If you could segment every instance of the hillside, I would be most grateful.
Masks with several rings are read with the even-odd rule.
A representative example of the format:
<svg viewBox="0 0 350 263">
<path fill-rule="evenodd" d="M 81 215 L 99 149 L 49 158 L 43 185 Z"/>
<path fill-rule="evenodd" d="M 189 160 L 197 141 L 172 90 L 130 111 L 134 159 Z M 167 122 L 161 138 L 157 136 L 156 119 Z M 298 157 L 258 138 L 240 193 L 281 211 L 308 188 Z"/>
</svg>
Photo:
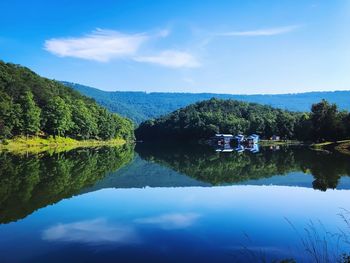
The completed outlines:
<svg viewBox="0 0 350 263">
<path fill-rule="evenodd" d="M 66 82 L 62 83 L 77 90 L 85 95 L 93 98 L 101 105 L 113 112 L 118 113 L 125 117 L 131 119 L 138 124 L 148 119 L 156 118 L 160 116 L 171 112 L 178 109 L 203 100 L 207 100 L 213 97 L 223 99 L 231 99 L 268 105 L 273 107 L 293 111 L 300 111 L 302 112 L 310 110 L 312 104 L 316 103 L 323 99 L 333 103 L 337 104 L 340 109 L 350 110 L 350 91 L 320 92 L 314 92 L 294 94 L 260 95 L 237 95 L 209 93 L 168 93 L 154 92 L 150 93 L 142 92 L 131 92 L 121 91 L 109 92 L 77 84 Z"/>
<path fill-rule="evenodd" d="M 165 139 L 171 138 L 185 140 L 191 140 L 206 139 L 212 136 L 216 133 L 224 133 L 237 134 L 242 133 L 246 134 L 251 133 L 257 133 L 265 137 L 269 137 L 275 134 L 279 134 L 284 137 L 289 138 L 294 135 L 295 125 L 303 114 L 273 108 L 269 106 L 232 100 L 212 99 L 196 103 L 188 106 L 156 119 L 143 122 L 135 131 L 136 137 L 142 140 Z"/>
<path fill-rule="evenodd" d="M 109 112 L 104 108 L 100 106 L 92 99 L 80 94 L 80 93 L 58 82 L 41 77 L 27 68 L 17 65 L 0 61 L 0 138 L 10 138 L 14 136 L 42 135 L 65 136 L 77 139 L 93 139 L 104 140 L 116 138 L 128 139 L 133 137 L 133 126 L 131 122 L 125 118 Z"/>
<path fill-rule="evenodd" d="M 216 133 L 245 134 L 250 134 L 255 133 L 266 139 L 275 134 L 279 135 L 282 139 L 295 139 L 303 141 L 314 141 L 321 142 L 326 140 L 331 141 L 350 138 L 350 114 L 345 111 L 339 111 L 336 104 L 331 104 L 324 100 L 311 106 L 311 112 L 300 113 L 274 108 L 270 106 L 233 100 L 225 100 L 213 98 L 209 100 L 195 103 L 158 118 L 141 123 L 135 131 L 136 139 L 143 140 L 192 140 L 207 139 Z"/>
</svg>

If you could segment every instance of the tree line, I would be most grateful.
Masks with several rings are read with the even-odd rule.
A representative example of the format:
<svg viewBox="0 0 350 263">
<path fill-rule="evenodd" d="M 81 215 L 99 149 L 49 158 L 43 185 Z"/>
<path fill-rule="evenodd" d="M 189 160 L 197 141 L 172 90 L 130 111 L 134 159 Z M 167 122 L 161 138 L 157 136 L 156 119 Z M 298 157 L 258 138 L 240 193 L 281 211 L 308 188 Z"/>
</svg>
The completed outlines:
<svg viewBox="0 0 350 263">
<path fill-rule="evenodd" d="M 258 134 L 263 138 L 267 139 L 274 135 L 278 135 L 283 139 L 296 139 L 302 141 L 331 141 L 350 138 L 350 114 L 346 111 L 339 111 L 335 104 L 331 104 L 324 100 L 316 104 L 312 105 L 310 112 L 295 112 L 279 109 L 264 105 L 237 101 L 212 98 L 212 99 L 196 103 L 159 118 L 142 122 L 135 132 L 136 136 L 139 140 L 177 139 L 190 140 L 207 139 L 216 133 L 245 134 L 250 134 L 254 133 Z"/>
<path fill-rule="evenodd" d="M 62 82 L 63 84 L 76 90 L 89 97 L 93 98 L 101 105 L 107 108 L 109 111 L 117 113 L 132 120 L 138 125 L 145 120 L 158 118 L 163 115 L 168 114 L 178 109 L 200 101 L 208 100 L 214 97 L 221 99 L 230 99 L 254 103 L 270 105 L 274 107 L 287 109 L 293 111 L 298 111 L 302 112 L 309 111 L 312 104 L 319 101 L 323 98 L 327 100 L 335 103 L 340 107 L 344 109 L 350 110 L 350 91 L 316 92 L 312 92 L 292 94 L 284 94 L 264 95 L 260 94 L 250 95 L 219 94 L 213 93 L 188 93 L 166 92 L 148 92 L 108 91 L 104 91 L 94 88 L 74 83 Z"/>
<path fill-rule="evenodd" d="M 39 76 L 27 68 L 12 64 L 0 61 L 0 138 L 9 138 L 20 135 L 28 136 L 35 135 L 41 135 L 66 136 L 77 139 L 98 139 L 105 140 L 119 137 L 127 140 L 133 138 L 133 125 L 131 121 L 116 114 L 111 113 L 97 104 L 94 100 L 90 99 L 67 87 L 56 81 L 43 78 Z"/>
</svg>

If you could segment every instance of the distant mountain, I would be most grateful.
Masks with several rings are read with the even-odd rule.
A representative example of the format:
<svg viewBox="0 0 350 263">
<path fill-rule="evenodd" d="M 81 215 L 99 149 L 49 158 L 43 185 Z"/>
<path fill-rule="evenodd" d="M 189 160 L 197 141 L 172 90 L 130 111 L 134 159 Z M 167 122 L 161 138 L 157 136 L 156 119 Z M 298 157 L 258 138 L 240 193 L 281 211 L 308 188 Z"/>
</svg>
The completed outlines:
<svg viewBox="0 0 350 263">
<path fill-rule="evenodd" d="M 340 109 L 350 110 L 350 91 L 318 92 L 313 92 L 293 94 L 259 95 L 237 95 L 227 94 L 205 93 L 181 93 L 159 92 L 145 93 L 147 92 L 135 92 L 119 91 L 109 92 L 78 84 L 66 82 L 62 83 L 79 91 L 85 95 L 93 98 L 101 105 L 114 112 L 131 119 L 138 124 L 145 120 L 149 119 L 156 118 L 162 115 L 167 114 L 175 110 L 203 100 L 207 100 L 213 97 L 223 99 L 231 99 L 268 105 L 278 108 L 285 109 L 292 111 L 309 111 L 312 104 L 324 99 L 332 103 L 336 103 Z"/>
</svg>

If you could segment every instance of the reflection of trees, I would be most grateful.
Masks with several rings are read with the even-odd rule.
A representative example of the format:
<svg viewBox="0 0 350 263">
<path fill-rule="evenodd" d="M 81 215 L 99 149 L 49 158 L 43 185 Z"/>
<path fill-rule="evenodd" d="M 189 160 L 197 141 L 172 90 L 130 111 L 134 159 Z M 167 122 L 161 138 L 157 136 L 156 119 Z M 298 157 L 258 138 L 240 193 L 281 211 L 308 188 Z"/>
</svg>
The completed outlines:
<svg viewBox="0 0 350 263">
<path fill-rule="evenodd" d="M 8 153 L 0 153 L 0 223 L 5 223 L 25 217 L 37 209 L 59 201 L 64 198 L 67 198 L 79 193 L 83 188 L 91 186 L 101 179 L 109 172 L 114 171 L 130 161 L 133 157 L 133 150 L 129 147 L 122 147 L 118 148 L 110 147 L 105 147 L 97 149 L 78 149 L 58 154 L 26 157 L 13 155 Z"/>
<path fill-rule="evenodd" d="M 309 173 L 313 175 L 315 179 L 313 183 L 313 187 L 320 190 L 324 191 L 330 188 L 335 189 L 338 184 L 341 177 L 350 175 L 350 156 L 342 154 L 337 152 L 333 153 L 329 153 L 313 151 L 309 150 L 305 150 L 301 151 L 298 151 L 295 153 L 298 163 L 302 170 Z"/>
<path fill-rule="evenodd" d="M 158 162 L 168 166 L 175 170 L 202 181 L 208 182 L 215 185 L 229 183 L 235 183 L 251 179 L 258 179 L 271 176 L 277 174 L 283 174 L 298 169 L 295 165 L 294 156 L 291 151 L 286 150 L 282 150 L 278 152 L 266 151 L 263 148 L 261 153 L 257 154 L 246 153 L 240 154 L 236 152 L 228 153 L 217 153 L 207 146 L 199 145 L 190 145 L 185 147 L 177 145 L 155 146 L 149 147 L 142 145 L 138 145 L 136 150 L 142 158 Z"/>
<path fill-rule="evenodd" d="M 214 185 L 223 184 L 236 183 L 248 180 L 266 178 L 276 175 L 282 175 L 294 171 L 301 171 L 312 174 L 315 179 L 312 186 L 316 189 L 323 190 L 336 187 L 341 176 L 350 175 L 350 157 L 348 156 L 336 153 L 330 154 L 313 151 L 302 147 L 282 148 L 278 151 L 271 151 L 266 148 L 261 148 L 261 152 L 257 154 L 246 153 L 240 154 L 236 152 L 228 153 L 217 153 L 207 146 L 201 145 L 166 145 L 162 144 L 149 146 L 150 145 L 140 144 L 135 148 L 141 157 L 147 160 L 152 160 L 199 180 L 208 182 Z"/>
</svg>

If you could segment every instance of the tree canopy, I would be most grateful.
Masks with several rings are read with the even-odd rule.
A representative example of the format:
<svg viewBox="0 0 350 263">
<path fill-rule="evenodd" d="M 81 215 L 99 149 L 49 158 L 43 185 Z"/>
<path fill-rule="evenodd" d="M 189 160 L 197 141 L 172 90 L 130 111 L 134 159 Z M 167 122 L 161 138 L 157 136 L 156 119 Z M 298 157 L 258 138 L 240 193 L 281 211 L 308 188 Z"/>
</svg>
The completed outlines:
<svg viewBox="0 0 350 263">
<path fill-rule="evenodd" d="M 212 136 L 216 133 L 245 134 L 250 134 L 254 133 L 258 134 L 263 138 L 269 138 L 273 135 L 278 135 L 283 139 L 296 139 L 304 141 L 317 141 L 345 139 L 350 137 L 350 130 L 349 125 L 350 116 L 348 112 L 344 111 L 339 112 L 335 104 L 330 104 L 324 100 L 319 103 L 313 105 L 310 113 L 293 112 L 274 108 L 269 106 L 232 100 L 223 100 L 214 98 L 209 100 L 196 103 L 154 120 L 149 120 L 141 123 L 135 132 L 137 138 L 141 140 L 175 139 L 190 140 L 206 139 Z"/>
<path fill-rule="evenodd" d="M 59 136 L 68 136 L 77 139 L 100 139 L 105 140 L 117 137 L 123 138 L 128 140 L 133 138 L 133 125 L 131 121 L 116 114 L 111 113 L 97 104 L 94 100 L 84 96 L 71 88 L 65 86 L 59 82 L 43 78 L 33 72 L 27 68 L 21 66 L 0 61 L 0 138 L 9 138 L 19 135 L 38 135 L 36 134 Z"/>
</svg>

